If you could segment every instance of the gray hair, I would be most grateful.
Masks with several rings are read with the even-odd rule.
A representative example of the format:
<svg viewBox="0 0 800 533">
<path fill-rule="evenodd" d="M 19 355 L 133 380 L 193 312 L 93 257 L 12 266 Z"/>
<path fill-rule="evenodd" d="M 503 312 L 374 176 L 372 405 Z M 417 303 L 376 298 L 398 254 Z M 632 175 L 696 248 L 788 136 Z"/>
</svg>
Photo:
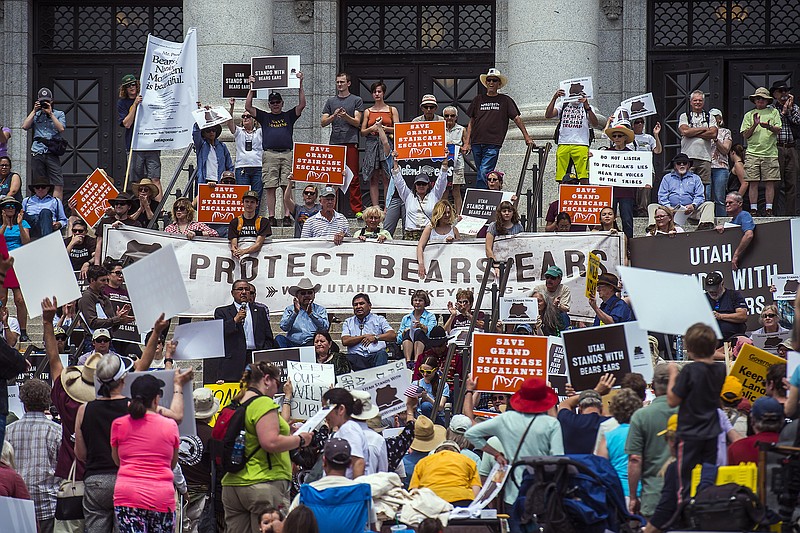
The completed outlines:
<svg viewBox="0 0 800 533">
<path fill-rule="evenodd" d="M 739 193 L 734 191 L 735 192 L 731 192 L 726 195 L 726 198 L 729 197 L 733 198 L 734 200 L 740 203 L 743 203 L 743 198 Z"/>
<path fill-rule="evenodd" d="M 694 96 L 698 95 L 704 98 L 705 100 L 705 95 L 704 91 L 700 90 L 695 90 L 690 93 L 690 99 Z"/>
<path fill-rule="evenodd" d="M 458 115 L 458 109 L 454 106 L 446 106 L 442 111 L 443 114 L 448 112 L 449 111 L 453 112 L 456 116 L 457 119 Z"/>
</svg>

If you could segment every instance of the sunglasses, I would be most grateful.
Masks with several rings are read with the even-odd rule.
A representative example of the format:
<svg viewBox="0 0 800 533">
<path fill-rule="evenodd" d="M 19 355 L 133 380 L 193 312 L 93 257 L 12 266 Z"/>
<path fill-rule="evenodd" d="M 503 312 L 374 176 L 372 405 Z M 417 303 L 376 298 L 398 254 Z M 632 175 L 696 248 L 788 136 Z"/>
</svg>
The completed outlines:
<svg viewBox="0 0 800 533">
<path fill-rule="evenodd" d="M 73 234 L 85 234 L 86 232 L 86 230 L 81 230 L 73 229 Z"/>
<path fill-rule="evenodd" d="M 315 291 L 311 290 L 299 290 L 298 289 L 297 294 L 303 296 L 309 295 L 313 295 Z"/>
<path fill-rule="evenodd" d="M 422 108 L 425 109 L 430 110 L 435 109 L 438 107 L 434 105 L 423 105 Z"/>
<path fill-rule="evenodd" d="M 500 83 L 500 79 L 498 78 L 486 78 L 486 82 L 489 83 Z"/>
<path fill-rule="evenodd" d="M 7 205 L 2 205 L 0 208 L 5 209 L 16 209 L 16 205 L 12 204 L 5 204 Z"/>
<path fill-rule="evenodd" d="M 269 105 L 279 105 L 283 102 L 281 101 L 271 101 L 270 100 Z"/>
<path fill-rule="evenodd" d="M 545 279 L 558 279 L 557 277 L 552 275 L 546 274 L 545 277 Z"/>
<path fill-rule="evenodd" d="M 447 118 L 456 118 L 456 115 L 454 114 L 445 114 L 444 117 Z"/>
<path fill-rule="evenodd" d="M 687 166 L 690 164 L 687 162 L 676 162 L 675 165 L 680 166 Z"/>
<path fill-rule="evenodd" d="M 420 373 L 423 375 L 430 375 L 436 372 L 436 369 L 430 369 L 428 370 L 424 369 L 420 369 Z"/>
<path fill-rule="evenodd" d="M 313 196 L 317 195 L 317 192 L 315 191 L 303 191 L 303 194 L 309 196 Z"/>
<path fill-rule="evenodd" d="M 501 181 L 497 178 L 489 178 L 488 177 L 487 182 L 498 182 Z"/>
<path fill-rule="evenodd" d="M 495 401 L 502 401 L 506 400 L 506 397 L 503 395 L 492 395 L 491 397 L 490 395 L 490 400 Z"/>
<path fill-rule="evenodd" d="M 99 343 L 109 343 L 110 341 L 110 339 L 109 338 L 101 337 L 96 339 L 95 338 L 94 342 Z"/>
<path fill-rule="evenodd" d="M 240 116 L 242 117 L 240 118 L 244 119 L 253 118 L 253 116 L 248 114 L 244 114 Z"/>
<path fill-rule="evenodd" d="M 776 318 L 777 316 L 777 315 L 773 313 L 768 313 L 770 314 L 764 314 L 763 313 L 762 318 Z"/>
<path fill-rule="evenodd" d="M 611 137 L 614 138 L 623 138 L 626 136 L 623 134 L 612 134 Z"/>
<path fill-rule="evenodd" d="M 175 211 L 186 211 L 189 209 L 185 206 L 176 206 L 175 209 Z"/>
<path fill-rule="evenodd" d="M 47 185 L 35 185 L 32 187 L 36 190 L 43 189 L 47 189 L 50 187 Z"/>
</svg>

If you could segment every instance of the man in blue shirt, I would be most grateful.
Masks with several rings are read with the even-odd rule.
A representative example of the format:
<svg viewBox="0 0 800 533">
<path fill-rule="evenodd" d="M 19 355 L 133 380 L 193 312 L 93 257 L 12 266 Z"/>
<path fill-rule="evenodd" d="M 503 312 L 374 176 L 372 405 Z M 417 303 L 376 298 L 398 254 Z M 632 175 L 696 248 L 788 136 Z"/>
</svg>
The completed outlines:
<svg viewBox="0 0 800 533">
<path fill-rule="evenodd" d="M 732 192 L 726 195 L 725 204 L 726 214 L 732 218 L 730 224 L 739 226 L 743 234 L 741 239 L 732 257 L 732 268 L 737 270 L 741 256 L 752 242 L 754 235 L 754 230 L 756 225 L 750 213 L 743 210 L 743 197 L 736 192 Z M 725 229 L 725 225 L 719 225 L 715 228 L 719 233 L 723 233 Z"/>
<path fill-rule="evenodd" d="M 609 273 L 599 275 L 597 286 L 597 293 L 603 302 L 598 306 L 595 298 L 589 298 L 589 304 L 596 313 L 596 317 L 593 324 L 595 326 L 613 324 L 634 320 L 629 306 L 617 296 L 619 282 L 617 276 Z"/>
<path fill-rule="evenodd" d="M 54 197 L 63 199 L 63 188 L 64 180 L 61 167 L 60 156 L 52 153 L 43 141 L 51 139 L 64 133 L 67 124 L 65 112 L 54 109 L 53 94 L 49 88 L 44 87 L 40 89 L 32 110 L 23 122 L 22 127 L 26 131 L 32 129 L 34 140 L 31 147 L 32 157 L 31 175 L 35 177 L 45 176 L 54 187 Z"/>
<path fill-rule="evenodd" d="M 353 371 L 376 367 L 387 363 L 388 357 L 386 349 L 386 342 L 395 340 L 395 332 L 384 317 L 371 313 L 371 302 L 368 295 L 363 293 L 358 293 L 353 297 L 352 304 L 355 315 L 345 320 L 342 326 L 342 344 L 348 348 L 347 358 L 351 365 Z"/>
<path fill-rule="evenodd" d="M 287 335 L 276 335 L 275 340 L 279 347 L 283 348 L 313 345 L 314 338 L 317 331 L 327 331 L 329 327 L 329 321 L 327 311 L 323 306 L 314 303 L 315 294 L 320 290 L 320 284 L 313 285 L 309 278 L 302 278 L 298 284 L 293 286 L 288 289 L 289 294 L 294 297 L 293 304 L 285 308 L 280 324 L 281 330 L 285 331 Z"/>
<path fill-rule="evenodd" d="M 698 230 L 714 228 L 714 207 L 713 202 L 705 202 L 705 189 L 700 177 L 689 170 L 693 163 L 683 152 L 672 158 L 673 171 L 663 177 L 658 192 L 658 204 L 649 204 L 648 209 L 648 226 L 653 226 L 655 222 L 655 210 L 661 205 L 670 207 L 678 213 L 682 213 L 691 220 L 699 221 Z"/>
<path fill-rule="evenodd" d="M 67 218 L 61 200 L 52 196 L 54 188 L 46 176 L 39 176 L 29 187 L 32 195 L 23 199 L 22 206 L 25 221 L 29 223 L 32 229 L 32 238 L 36 239 L 62 229 L 67 223 Z"/>
</svg>

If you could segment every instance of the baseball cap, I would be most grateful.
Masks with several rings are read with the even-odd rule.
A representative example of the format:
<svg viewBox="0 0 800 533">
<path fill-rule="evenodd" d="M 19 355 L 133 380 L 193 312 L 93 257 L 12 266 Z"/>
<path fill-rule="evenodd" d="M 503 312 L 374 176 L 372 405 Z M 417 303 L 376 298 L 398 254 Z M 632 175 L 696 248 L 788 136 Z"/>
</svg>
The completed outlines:
<svg viewBox="0 0 800 533">
<path fill-rule="evenodd" d="M 709 111 L 709 115 L 714 116 L 723 116 L 722 112 L 718 109 L 717 108 L 713 108 Z"/>
<path fill-rule="evenodd" d="M 590 390 L 585 390 L 580 393 L 578 405 L 581 406 L 598 405 L 602 405 L 602 398 L 598 392 L 593 389 L 588 389 Z"/>
<path fill-rule="evenodd" d="M 669 418 L 665 429 L 657 433 L 658 436 L 663 436 L 669 432 L 673 433 L 677 431 L 678 421 L 678 414 L 672 414 Z"/>
<path fill-rule="evenodd" d="M 132 382 L 130 389 L 131 395 L 132 398 L 139 397 L 146 400 L 154 398 L 163 394 L 162 388 L 165 386 L 165 382 L 151 374 L 148 373 L 140 376 Z"/>
<path fill-rule="evenodd" d="M 721 399 L 726 402 L 738 402 L 742 397 L 742 383 L 736 376 L 728 375 L 725 379 L 720 395 Z"/>
<path fill-rule="evenodd" d="M 438 106 L 438 103 L 436 97 L 432 94 L 424 94 L 421 101 L 421 106 L 428 105 L 433 105 Z"/>
<path fill-rule="evenodd" d="M 131 74 L 128 74 L 122 77 L 121 84 L 124 86 L 138 82 L 135 76 Z"/>
<path fill-rule="evenodd" d="M 708 274 L 706 277 L 704 285 L 708 287 L 716 286 L 722 283 L 723 279 L 722 275 L 718 272 L 715 271 Z"/>
<path fill-rule="evenodd" d="M 755 401 L 752 405 L 751 414 L 754 419 L 762 420 L 766 418 L 770 418 L 777 420 L 784 417 L 784 410 L 782 405 L 775 398 L 768 396 L 763 396 L 755 400 Z"/>
<path fill-rule="evenodd" d="M 430 183 L 430 179 L 426 174 L 422 173 L 415 178 L 414 183 L 423 183 L 428 184 Z"/>
<path fill-rule="evenodd" d="M 252 198 L 258 201 L 259 197 L 257 192 L 252 190 L 249 190 L 244 193 L 242 198 L 243 200 L 247 198 Z"/>
<path fill-rule="evenodd" d="M 548 275 L 556 277 L 562 277 L 563 275 L 563 271 L 558 267 L 554 265 L 552 266 L 551 266 L 546 270 L 545 275 Z"/>
<path fill-rule="evenodd" d="M 112 337 L 108 329 L 103 328 L 99 328 L 94 331 L 94 332 L 92 336 L 92 340 L 96 340 L 101 337 L 105 337 L 106 338 L 111 339 Z"/>
<path fill-rule="evenodd" d="M 350 444 L 346 440 L 338 438 L 331 438 L 325 445 L 323 455 L 327 462 L 334 465 L 345 467 L 350 465 L 351 461 L 351 449 Z"/>
<path fill-rule="evenodd" d="M 227 179 L 232 180 L 234 180 L 234 184 L 235 182 L 235 176 L 234 172 L 230 171 L 225 171 L 221 174 L 220 179 L 220 181 L 223 182 Z"/>
<path fill-rule="evenodd" d="M 53 98 L 52 92 L 49 88 L 43 87 L 38 92 L 38 100 L 52 102 Z"/>
<path fill-rule="evenodd" d="M 66 333 L 64 329 L 60 327 L 56 327 L 55 329 L 54 327 L 54 335 L 57 339 L 59 336 L 63 336 L 66 337 Z"/>
<path fill-rule="evenodd" d="M 268 94 L 268 101 L 283 101 L 282 97 L 280 93 L 276 91 L 274 91 Z"/>
<path fill-rule="evenodd" d="M 463 435 L 472 425 L 472 421 L 465 415 L 461 414 L 457 414 L 452 417 L 449 425 L 449 429 L 455 433 Z"/>
<path fill-rule="evenodd" d="M 330 186 L 326 186 L 320 195 L 320 197 L 325 197 L 336 196 L 336 192 L 334 188 Z"/>
</svg>

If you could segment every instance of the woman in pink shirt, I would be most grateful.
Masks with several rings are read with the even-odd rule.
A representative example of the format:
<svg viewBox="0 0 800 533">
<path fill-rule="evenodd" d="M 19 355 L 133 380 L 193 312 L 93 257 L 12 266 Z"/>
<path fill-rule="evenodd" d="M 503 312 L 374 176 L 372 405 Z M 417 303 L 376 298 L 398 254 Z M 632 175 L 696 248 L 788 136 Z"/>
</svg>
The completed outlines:
<svg viewBox="0 0 800 533">
<path fill-rule="evenodd" d="M 179 434 L 176 422 L 156 413 L 165 382 L 151 375 L 145 375 L 136 379 L 131 385 L 131 401 L 128 409 L 129 415 L 115 419 L 111 429 L 112 458 L 119 466 L 114 493 L 114 503 L 117 526 L 120 533 L 132 533 L 142 531 L 153 533 L 173 533 L 175 524 L 175 501 L 172 470 L 178 461 Z"/>
</svg>

